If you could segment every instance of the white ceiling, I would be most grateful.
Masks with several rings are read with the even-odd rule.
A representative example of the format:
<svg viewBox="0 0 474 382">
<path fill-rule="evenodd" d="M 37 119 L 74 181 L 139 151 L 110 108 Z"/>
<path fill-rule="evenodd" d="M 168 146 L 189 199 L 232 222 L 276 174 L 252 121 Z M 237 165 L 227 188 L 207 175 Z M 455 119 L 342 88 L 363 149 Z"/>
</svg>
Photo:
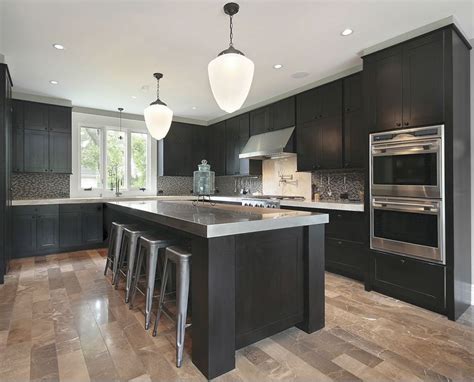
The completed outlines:
<svg viewBox="0 0 474 382">
<path fill-rule="evenodd" d="M 16 91 L 34 93 L 71 100 L 73 105 L 111 110 L 121 106 L 129 113 L 143 114 L 143 109 L 155 99 L 153 72 L 159 71 L 165 74 L 161 83 L 161 99 L 167 103 L 177 116 L 208 121 L 223 115 L 212 97 L 207 75 L 207 63 L 228 46 L 228 19 L 221 9 L 226 1 L 204 0 L 173 1 L 141 0 L 0 0 L 3 5 L 0 36 L 4 34 L 0 46 L 11 71 Z M 361 64 L 357 53 L 363 49 L 429 23 L 454 15 L 469 38 L 473 37 L 474 22 L 473 1 L 423 0 L 401 1 L 369 0 L 336 0 L 324 1 L 276 0 L 272 1 L 240 0 L 241 10 L 234 19 L 234 41 L 236 48 L 241 50 L 256 63 L 254 81 L 245 106 L 252 105 Z M 306 78 L 294 79 L 290 74 L 303 71 L 310 73 Z M 350 37 L 341 37 L 340 32 L 347 27 L 355 31 Z M 52 44 L 57 42 L 67 47 L 63 52 L 53 49 Z M 277 71 L 271 67 L 277 62 L 284 67 Z M 49 85 L 49 80 L 59 80 L 58 86 Z M 141 89 L 143 85 L 149 85 L 148 92 Z"/>
</svg>

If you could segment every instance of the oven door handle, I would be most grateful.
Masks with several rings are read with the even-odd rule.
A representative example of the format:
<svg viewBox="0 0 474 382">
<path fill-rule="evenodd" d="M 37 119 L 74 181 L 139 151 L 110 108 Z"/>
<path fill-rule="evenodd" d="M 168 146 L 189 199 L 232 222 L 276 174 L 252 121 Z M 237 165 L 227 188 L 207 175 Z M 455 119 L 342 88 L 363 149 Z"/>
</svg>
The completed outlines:
<svg viewBox="0 0 474 382">
<path fill-rule="evenodd" d="M 439 141 L 430 141 L 432 142 L 418 143 L 394 144 L 376 145 L 372 146 L 372 155 L 377 156 L 396 155 L 405 155 L 419 153 L 435 153 L 439 152 Z"/>
<path fill-rule="evenodd" d="M 372 205 L 374 209 L 385 210 L 389 210 L 396 211 L 413 213 L 432 214 L 439 214 L 439 209 L 437 205 L 433 204 L 410 203 L 402 202 L 373 201 Z"/>
</svg>

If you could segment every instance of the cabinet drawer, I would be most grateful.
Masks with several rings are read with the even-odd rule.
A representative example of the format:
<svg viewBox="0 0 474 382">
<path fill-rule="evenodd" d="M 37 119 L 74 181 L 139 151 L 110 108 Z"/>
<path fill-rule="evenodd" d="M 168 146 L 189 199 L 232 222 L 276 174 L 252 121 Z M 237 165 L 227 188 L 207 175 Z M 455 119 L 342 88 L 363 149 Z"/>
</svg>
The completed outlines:
<svg viewBox="0 0 474 382">
<path fill-rule="evenodd" d="M 363 243 L 367 241 L 367 235 L 365 225 L 365 214 L 359 212 L 337 211 L 329 211 L 329 222 L 326 226 L 326 236 L 331 238 L 347 240 L 355 242 Z"/>
<path fill-rule="evenodd" d="M 399 256 L 373 252 L 374 262 L 373 285 L 375 289 L 392 296 L 423 307 L 440 312 L 444 312 L 445 306 L 445 267 L 440 265 L 425 262 Z"/>
<path fill-rule="evenodd" d="M 55 214 L 53 215 L 59 214 L 59 205 L 43 205 L 41 206 L 37 206 L 37 214 L 40 215 L 50 215 Z"/>
<path fill-rule="evenodd" d="M 13 209 L 13 214 L 14 216 L 29 215 L 35 215 L 37 211 L 39 206 L 14 206 Z"/>
<path fill-rule="evenodd" d="M 60 205 L 60 212 L 63 213 L 80 212 L 81 210 L 81 204 L 62 204 L 64 205 Z"/>
<path fill-rule="evenodd" d="M 98 213 L 102 211 L 103 207 L 103 204 L 101 203 L 90 203 L 92 204 L 86 203 L 88 204 L 82 204 L 81 207 L 82 211 L 89 212 L 94 212 L 94 211 L 98 212 Z"/>
<path fill-rule="evenodd" d="M 326 261 L 326 269 L 329 271 L 362 280 L 367 270 L 368 265 L 366 249 L 363 244 L 342 240 L 327 238 L 325 242 L 326 244 L 326 253 L 325 257 Z"/>
</svg>

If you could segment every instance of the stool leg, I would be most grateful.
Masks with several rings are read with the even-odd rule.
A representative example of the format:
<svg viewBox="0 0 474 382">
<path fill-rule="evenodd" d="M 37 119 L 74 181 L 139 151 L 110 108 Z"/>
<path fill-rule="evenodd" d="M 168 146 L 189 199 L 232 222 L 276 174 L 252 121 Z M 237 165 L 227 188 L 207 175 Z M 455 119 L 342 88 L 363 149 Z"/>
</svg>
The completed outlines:
<svg viewBox="0 0 474 382">
<path fill-rule="evenodd" d="M 134 268 L 135 260 L 137 253 L 138 241 L 136 237 L 135 239 L 130 242 L 129 246 L 128 257 L 127 272 L 126 281 L 125 302 L 128 303 L 129 301 L 130 294 L 133 276 L 133 272 Z"/>
<path fill-rule="evenodd" d="M 116 279 L 116 275 L 118 270 L 120 254 L 122 248 L 123 240 L 123 230 L 120 226 L 120 228 L 117 228 L 115 239 L 113 257 L 112 281 L 112 285 L 115 283 Z"/>
<path fill-rule="evenodd" d="M 176 365 L 178 368 L 182 366 L 185 334 L 185 328 L 187 315 L 190 274 L 190 266 L 189 261 L 183 261 L 177 263 L 177 316 L 176 339 Z"/>
<path fill-rule="evenodd" d="M 146 294 L 145 317 L 145 330 L 148 330 L 150 323 L 152 306 L 154 291 L 156 270 L 159 253 L 159 248 L 152 247 L 149 254 L 148 258 L 149 260 L 147 266 L 147 285 Z"/>
<path fill-rule="evenodd" d="M 138 252 L 138 256 L 136 260 L 137 263 L 135 269 L 135 275 L 133 279 L 133 281 L 129 305 L 129 309 L 133 309 L 133 305 L 135 300 L 136 293 L 141 272 L 142 265 L 143 263 L 143 259 L 146 253 L 146 248 L 142 245 L 140 243 Z"/>
<path fill-rule="evenodd" d="M 165 261 L 163 269 L 163 274 L 161 282 L 160 294 L 159 298 L 159 302 L 156 319 L 154 325 L 153 336 L 156 336 L 159 322 L 166 292 L 166 288 L 169 270 L 169 262 L 167 257 L 165 255 Z"/>
<path fill-rule="evenodd" d="M 123 267 L 123 265 L 129 245 L 130 244 L 127 238 L 123 234 L 122 239 L 122 244 L 121 244 L 118 258 L 117 263 L 116 271 L 114 274 L 114 283 L 115 289 L 118 289 L 118 285 L 120 280 L 120 271 Z"/>
<path fill-rule="evenodd" d="M 111 263 L 113 254 L 114 252 L 114 248 L 116 232 L 116 228 L 113 224 L 111 227 L 110 234 L 108 250 L 106 263 L 104 272 L 104 276 L 106 276 Z"/>
</svg>

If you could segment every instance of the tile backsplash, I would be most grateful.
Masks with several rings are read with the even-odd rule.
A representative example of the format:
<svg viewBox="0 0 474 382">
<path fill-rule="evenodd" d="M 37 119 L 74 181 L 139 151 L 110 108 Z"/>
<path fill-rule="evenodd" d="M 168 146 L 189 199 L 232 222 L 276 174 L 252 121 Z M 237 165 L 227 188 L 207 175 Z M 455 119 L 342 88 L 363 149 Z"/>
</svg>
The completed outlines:
<svg viewBox="0 0 474 382">
<path fill-rule="evenodd" d="M 24 199 L 40 199 L 63 198 L 69 198 L 70 194 L 70 175 L 64 174 L 39 174 L 26 173 L 22 174 L 12 174 L 12 196 L 13 200 Z"/>
<path fill-rule="evenodd" d="M 157 176 L 157 189 L 159 195 L 190 195 L 191 191 L 193 187 L 193 178 L 181 176 L 182 177 L 174 176 Z"/>
<path fill-rule="evenodd" d="M 316 185 L 321 196 L 321 200 L 339 200 L 342 193 L 347 193 L 350 200 L 360 200 L 361 198 L 360 192 L 364 192 L 364 174 L 360 171 L 336 170 L 329 171 L 318 171 L 312 173 L 312 184 Z"/>
</svg>

